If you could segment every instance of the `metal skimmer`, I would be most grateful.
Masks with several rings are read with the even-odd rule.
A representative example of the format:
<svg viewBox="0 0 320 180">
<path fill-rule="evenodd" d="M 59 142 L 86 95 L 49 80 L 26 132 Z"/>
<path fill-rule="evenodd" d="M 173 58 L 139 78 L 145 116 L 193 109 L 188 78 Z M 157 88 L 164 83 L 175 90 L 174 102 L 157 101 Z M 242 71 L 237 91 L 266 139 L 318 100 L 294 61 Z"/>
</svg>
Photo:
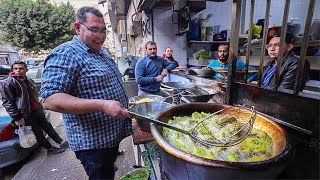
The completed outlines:
<svg viewBox="0 0 320 180">
<path fill-rule="evenodd" d="M 234 108 L 238 108 L 238 113 L 237 118 L 240 117 L 239 114 L 244 112 L 240 110 L 240 107 L 231 107 L 229 108 L 225 108 L 213 113 L 206 117 L 200 120 L 194 127 L 191 131 L 188 131 L 160 121 L 158 120 L 148 118 L 150 117 L 143 116 L 135 112 L 128 111 L 128 113 L 132 115 L 133 117 L 138 118 L 141 120 L 145 120 L 156 124 L 185 134 L 189 136 L 194 140 L 197 142 L 206 146 L 220 147 L 224 147 L 233 146 L 242 142 L 250 133 L 253 127 L 254 122 L 256 117 L 256 112 L 253 106 L 250 109 L 250 113 L 251 113 L 248 121 L 242 125 L 239 129 L 235 129 L 231 134 L 231 135 L 226 137 L 220 138 L 216 138 L 210 131 L 208 127 L 207 128 L 208 123 L 215 123 L 211 117 L 220 113 L 226 110 Z M 207 130 L 208 134 L 205 136 L 198 132 L 203 131 L 203 127 Z M 219 124 L 222 128 L 225 124 Z"/>
</svg>

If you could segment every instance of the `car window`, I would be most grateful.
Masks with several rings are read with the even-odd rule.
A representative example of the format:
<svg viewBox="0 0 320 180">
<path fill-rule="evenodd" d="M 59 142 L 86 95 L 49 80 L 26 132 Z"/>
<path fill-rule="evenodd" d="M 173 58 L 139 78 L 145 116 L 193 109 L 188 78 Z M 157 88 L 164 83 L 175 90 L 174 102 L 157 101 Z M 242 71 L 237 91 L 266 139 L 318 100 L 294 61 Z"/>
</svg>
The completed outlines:
<svg viewBox="0 0 320 180">
<path fill-rule="evenodd" d="M 31 79 L 37 79 L 38 77 L 37 78 L 38 70 L 39 69 L 29 69 L 27 73 L 27 76 Z"/>
</svg>

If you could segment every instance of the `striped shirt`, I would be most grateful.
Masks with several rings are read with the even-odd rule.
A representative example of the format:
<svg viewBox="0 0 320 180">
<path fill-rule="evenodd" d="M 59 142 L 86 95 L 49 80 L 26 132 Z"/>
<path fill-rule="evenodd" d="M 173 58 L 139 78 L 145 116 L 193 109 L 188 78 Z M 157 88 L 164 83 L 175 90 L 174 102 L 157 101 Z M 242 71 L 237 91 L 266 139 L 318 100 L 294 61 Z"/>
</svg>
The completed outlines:
<svg viewBox="0 0 320 180">
<path fill-rule="evenodd" d="M 105 50 L 101 49 L 99 53 L 95 53 L 76 37 L 74 39 L 61 45 L 54 49 L 45 61 L 45 67 L 41 89 L 41 96 L 44 100 L 55 93 L 65 93 L 76 97 L 88 99 L 102 99 L 119 101 L 123 107 L 128 108 L 128 100 L 123 87 L 121 76 L 116 64 L 111 58 Z M 64 123 L 71 150 L 76 151 L 80 150 L 116 147 L 121 140 L 132 133 L 132 128 L 131 121 L 125 120 L 115 119 L 101 112 L 94 113 L 74 114 L 63 114 Z"/>
<path fill-rule="evenodd" d="M 270 82 L 271 79 L 273 75 L 274 75 L 276 71 L 276 67 L 274 65 L 266 74 L 263 80 L 262 84 L 265 86 L 269 86 Z"/>
</svg>

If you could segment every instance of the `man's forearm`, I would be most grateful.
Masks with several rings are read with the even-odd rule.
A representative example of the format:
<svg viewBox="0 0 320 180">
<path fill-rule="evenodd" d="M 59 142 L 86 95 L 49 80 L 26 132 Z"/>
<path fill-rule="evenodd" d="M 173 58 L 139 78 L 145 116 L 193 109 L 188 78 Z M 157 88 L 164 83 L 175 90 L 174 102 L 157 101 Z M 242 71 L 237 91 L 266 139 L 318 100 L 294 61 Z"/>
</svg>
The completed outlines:
<svg viewBox="0 0 320 180">
<path fill-rule="evenodd" d="M 46 110 L 47 109 L 58 112 L 72 114 L 78 114 L 94 112 L 103 112 L 102 108 L 103 104 L 102 100 L 96 99 L 84 99 L 72 96 L 68 94 L 62 93 L 57 93 L 50 96 L 44 101 L 43 106 Z"/>
</svg>

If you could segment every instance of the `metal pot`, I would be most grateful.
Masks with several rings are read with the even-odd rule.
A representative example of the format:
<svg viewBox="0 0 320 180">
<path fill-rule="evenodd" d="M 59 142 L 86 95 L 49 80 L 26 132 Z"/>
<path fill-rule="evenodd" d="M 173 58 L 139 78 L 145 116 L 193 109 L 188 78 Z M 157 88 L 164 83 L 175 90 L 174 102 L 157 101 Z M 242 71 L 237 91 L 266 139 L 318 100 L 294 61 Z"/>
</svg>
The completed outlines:
<svg viewBox="0 0 320 180">
<path fill-rule="evenodd" d="M 144 116 L 154 116 L 150 118 L 152 118 L 156 117 L 157 114 L 168 108 L 173 106 L 174 105 L 164 102 L 144 102 L 146 103 L 141 103 L 135 104 L 129 107 L 128 110 Z M 136 118 L 138 124 L 143 131 L 147 131 L 150 132 L 150 122 Z"/>
<path fill-rule="evenodd" d="M 254 127 L 262 130 L 269 134 L 273 138 L 274 151 L 273 158 L 264 161 L 256 162 L 232 162 L 206 159 L 189 154 L 178 149 L 169 144 L 162 136 L 162 127 L 151 124 L 151 131 L 156 143 L 160 146 L 161 168 L 167 179 L 177 180 L 181 179 L 185 180 L 200 179 L 251 179 L 263 178 L 268 179 L 277 177 L 283 170 L 292 154 L 292 147 L 288 140 L 287 133 L 278 124 L 259 114 L 257 116 Z M 166 122 L 174 116 L 182 116 L 191 115 L 192 113 L 197 111 L 202 112 L 217 112 L 215 111 L 231 106 L 206 103 L 190 103 L 188 104 L 183 104 L 172 107 L 158 114 L 157 119 L 161 121 Z"/>
</svg>

